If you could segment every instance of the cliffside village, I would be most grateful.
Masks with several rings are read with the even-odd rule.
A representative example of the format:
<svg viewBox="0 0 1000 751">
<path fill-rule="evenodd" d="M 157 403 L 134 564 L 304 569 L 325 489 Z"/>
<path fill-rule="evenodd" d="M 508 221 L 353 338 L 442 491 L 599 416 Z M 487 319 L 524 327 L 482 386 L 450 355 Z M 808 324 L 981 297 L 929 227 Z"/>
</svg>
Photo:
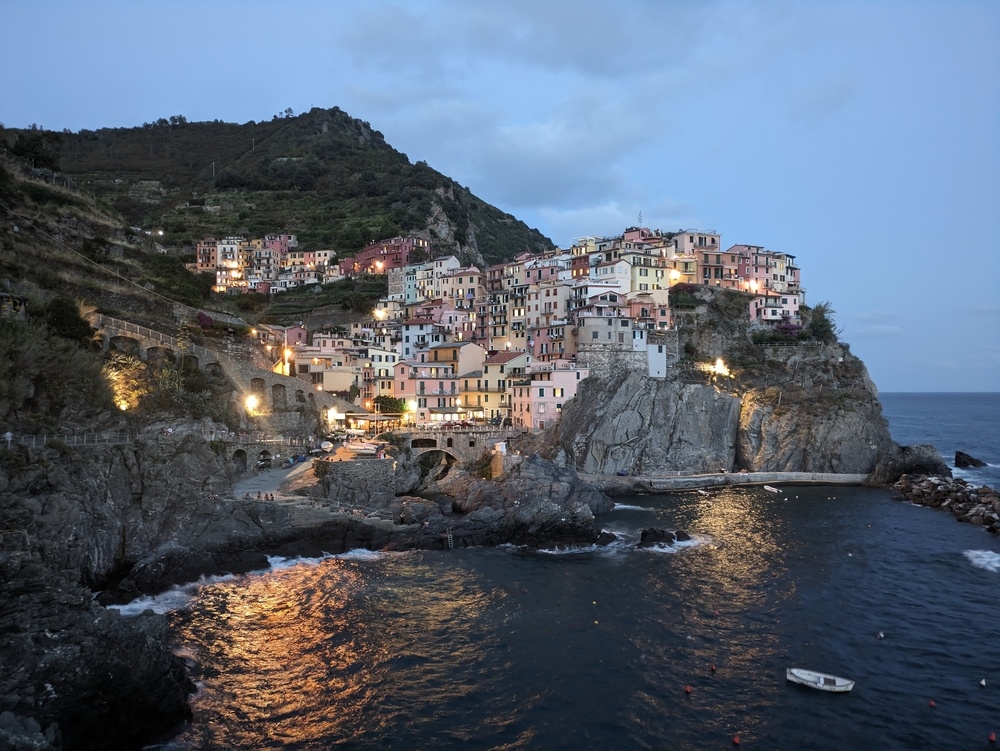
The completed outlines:
<svg viewBox="0 0 1000 751">
<path fill-rule="evenodd" d="M 364 409 L 377 412 L 377 397 L 401 399 L 403 412 L 384 416 L 421 427 L 484 420 L 540 430 L 559 420 L 563 403 L 573 397 L 595 353 L 633 353 L 644 358 L 651 376 L 663 376 L 675 358 L 665 335 L 675 325 L 668 297 L 698 284 L 747 292 L 747 312 L 751 325 L 765 327 L 784 322 L 799 323 L 804 294 L 794 256 L 750 245 L 734 245 L 722 251 L 720 234 L 709 230 L 662 231 L 633 226 L 617 237 L 581 237 L 568 249 L 556 249 L 541 255 L 526 254 L 486 269 L 464 266 L 453 256 L 430 258 L 428 241 L 411 235 L 372 243 L 355 256 L 337 259 L 331 250 L 299 251 L 294 235 L 275 235 L 256 240 L 235 237 L 200 241 L 193 270 L 215 272 L 217 292 L 257 292 L 275 294 L 291 288 L 329 282 L 359 274 L 385 274 L 389 293 L 377 303 L 370 322 L 352 324 L 350 331 L 308 331 L 302 326 L 261 326 L 253 332 L 272 357 L 275 372 L 298 377 L 319 390 L 348 394 Z"/>
</svg>

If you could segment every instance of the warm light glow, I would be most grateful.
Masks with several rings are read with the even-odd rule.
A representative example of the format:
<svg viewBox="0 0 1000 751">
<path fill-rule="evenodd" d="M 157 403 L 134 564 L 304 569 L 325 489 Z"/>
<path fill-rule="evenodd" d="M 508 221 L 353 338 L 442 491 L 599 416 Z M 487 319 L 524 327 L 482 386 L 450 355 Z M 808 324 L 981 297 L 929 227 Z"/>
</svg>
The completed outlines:
<svg viewBox="0 0 1000 751">
<path fill-rule="evenodd" d="M 123 400 L 117 403 L 120 410 L 125 411 L 128 409 L 128 402 Z"/>
<path fill-rule="evenodd" d="M 717 358 L 714 368 L 714 372 L 719 375 L 723 375 L 726 376 L 730 375 L 730 372 L 721 358 Z"/>
<path fill-rule="evenodd" d="M 251 394 L 246 397 L 245 402 L 246 409 L 252 413 L 257 407 L 259 403 L 258 396 Z"/>
</svg>

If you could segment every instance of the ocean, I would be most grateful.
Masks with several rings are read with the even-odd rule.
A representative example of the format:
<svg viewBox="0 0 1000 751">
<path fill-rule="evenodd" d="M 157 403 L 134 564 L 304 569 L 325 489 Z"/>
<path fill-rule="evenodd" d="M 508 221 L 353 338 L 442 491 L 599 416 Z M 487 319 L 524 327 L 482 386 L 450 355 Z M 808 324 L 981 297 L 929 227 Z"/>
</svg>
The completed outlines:
<svg viewBox="0 0 1000 751">
<path fill-rule="evenodd" d="M 623 498 L 601 522 L 622 539 L 608 547 L 547 554 L 510 547 L 392 553 L 355 552 L 309 560 L 274 560 L 267 572 L 202 581 L 125 608 L 127 613 L 151 606 L 169 613 L 176 650 L 187 660 L 200 691 L 191 699 L 195 718 L 160 749 L 732 749 L 845 749 L 988 749 L 988 734 L 1000 731 L 1000 656 L 994 646 L 1000 615 L 1000 539 L 945 512 L 903 502 L 888 489 L 791 485 L 775 495 L 758 488 L 731 488 L 710 497 L 691 492 Z M 897 443 L 933 443 L 950 464 L 959 449 L 992 465 L 958 473 L 971 482 L 1000 485 L 1000 394 L 882 394 L 881 400 Z M 794 665 L 855 679 L 851 694 L 825 694 L 787 682 L 784 670 Z M 635 548 L 640 531 L 650 525 L 685 529 L 693 539 L 671 547 Z"/>
</svg>

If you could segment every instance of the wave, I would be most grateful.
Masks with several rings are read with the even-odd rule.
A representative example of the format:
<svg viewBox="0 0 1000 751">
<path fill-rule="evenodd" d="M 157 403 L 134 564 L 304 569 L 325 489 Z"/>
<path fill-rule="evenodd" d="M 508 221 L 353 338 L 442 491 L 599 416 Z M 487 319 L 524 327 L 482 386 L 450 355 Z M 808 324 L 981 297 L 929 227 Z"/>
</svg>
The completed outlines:
<svg viewBox="0 0 1000 751">
<path fill-rule="evenodd" d="M 996 573 L 1000 573 L 1000 553 L 983 550 L 966 550 L 963 554 L 973 566 Z"/>
<path fill-rule="evenodd" d="M 613 511 L 652 511 L 653 509 L 648 508 L 636 505 L 614 503 Z"/>
<path fill-rule="evenodd" d="M 185 609 L 197 591 L 204 586 L 235 580 L 236 575 L 230 574 L 212 576 L 202 576 L 198 581 L 176 586 L 156 595 L 145 595 L 123 604 L 111 604 L 107 608 L 118 610 L 124 617 L 134 617 L 150 609 L 160 615 Z"/>
<path fill-rule="evenodd" d="M 118 610 L 123 616 L 134 617 L 150 609 L 159 615 L 185 609 L 200 588 L 234 580 L 239 577 L 233 573 L 224 575 L 202 576 L 197 581 L 179 585 L 156 595 L 144 595 L 127 603 L 109 605 L 108 608 Z M 274 572 L 283 571 L 300 566 L 315 566 L 332 559 L 356 561 L 375 561 L 394 555 L 404 555 L 404 551 L 382 552 L 363 549 L 355 549 L 339 554 L 325 554 L 315 557 L 297 557 L 267 556 L 269 568 L 252 571 L 238 576 L 261 576 Z"/>
<path fill-rule="evenodd" d="M 677 541 L 673 543 L 658 543 L 648 546 L 636 549 L 643 552 L 675 554 L 689 549 L 712 543 L 712 538 L 706 535 L 693 534 L 689 540 L 681 541 Z"/>
<path fill-rule="evenodd" d="M 659 553 L 677 553 L 693 548 L 713 543 L 713 539 L 709 535 L 693 534 L 689 540 L 670 543 L 659 543 L 643 547 L 639 547 L 640 534 L 634 530 L 627 532 L 613 531 L 617 539 L 606 545 L 592 545 L 568 546 L 555 549 L 540 549 L 532 551 L 541 554 L 554 556 L 587 554 L 616 555 L 633 551 Z"/>
</svg>

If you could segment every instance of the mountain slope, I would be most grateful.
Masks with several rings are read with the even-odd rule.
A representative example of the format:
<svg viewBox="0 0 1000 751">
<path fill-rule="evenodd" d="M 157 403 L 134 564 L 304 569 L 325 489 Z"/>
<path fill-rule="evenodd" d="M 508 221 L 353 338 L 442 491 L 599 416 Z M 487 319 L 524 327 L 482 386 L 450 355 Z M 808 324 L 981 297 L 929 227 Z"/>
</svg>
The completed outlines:
<svg viewBox="0 0 1000 751">
<path fill-rule="evenodd" d="M 134 128 L 104 129 L 79 133 L 13 130 L 0 131 L 0 140 L 14 153 L 33 160 L 36 165 L 56 168 L 124 216 L 130 225 L 164 230 L 165 245 L 188 245 L 205 235 L 260 235 L 282 232 L 296 234 L 305 248 L 332 248 L 347 256 L 375 240 L 414 231 L 430 240 L 433 252 L 449 252 L 478 264 L 495 263 L 525 251 L 537 252 L 553 246 L 552 242 L 520 221 L 475 197 L 470 191 L 420 161 L 412 165 L 406 155 L 393 149 L 376 129 L 334 107 L 257 123 L 189 122 L 179 116 Z"/>
</svg>

